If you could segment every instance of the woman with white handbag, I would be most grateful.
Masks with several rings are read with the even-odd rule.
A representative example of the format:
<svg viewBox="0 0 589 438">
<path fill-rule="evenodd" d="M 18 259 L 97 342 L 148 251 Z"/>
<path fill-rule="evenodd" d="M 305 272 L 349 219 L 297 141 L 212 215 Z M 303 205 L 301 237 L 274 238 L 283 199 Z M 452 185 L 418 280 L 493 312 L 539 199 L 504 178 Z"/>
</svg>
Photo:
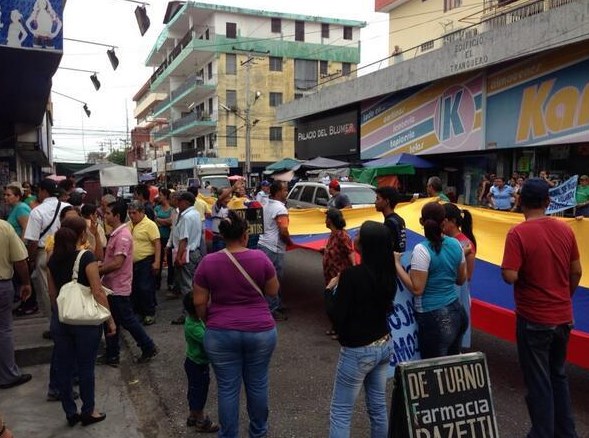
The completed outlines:
<svg viewBox="0 0 589 438">
<path fill-rule="evenodd" d="M 108 331 L 107 335 L 115 332 L 116 328 L 109 311 L 107 298 L 102 288 L 95 256 L 89 251 L 81 250 L 87 239 L 87 228 L 85 220 L 80 217 L 71 217 L 64 220 L 55 235 L 55 247 L 48 264 L 49 272 L 48 279 L 50 300 L 52 304 L 51 333 L 55 344 L 56 378 L 61 396 L 61 402 L 69 425 L 73 426 L 80 422 L 85 426 L 104 420 L 106 415 L 95 410 L 94 402 L 95 384 L 94 368 L 102 332 L 103 322 L 107 323 Z M 72 394 L 72 378 L 76 364 L 78 369 L 80 396 L 83 403 L 79 413 Z"/>
</svg>

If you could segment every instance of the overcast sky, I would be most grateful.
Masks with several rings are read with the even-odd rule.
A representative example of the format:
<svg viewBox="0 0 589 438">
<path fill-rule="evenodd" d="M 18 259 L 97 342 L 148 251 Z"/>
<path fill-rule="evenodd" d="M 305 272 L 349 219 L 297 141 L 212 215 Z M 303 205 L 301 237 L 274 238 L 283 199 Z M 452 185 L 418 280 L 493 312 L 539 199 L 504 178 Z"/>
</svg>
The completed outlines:
<svg viewBox="0 0 589 438">
<path fill-rule="evenodd" d="M 54 119 L 54 160 L 62 162 L 84 162 L 87 152 L 100 151 L 101 142 L 106 153 L 111 146 L 117 148 L 135 125 L 133 96 L 147 80 L 153 69 L 145 67 L 144 61 L 163 28 L 163 19 L 168 1 L 162 0 L 152 0 L 146 8 L 152 25 L 145 35 L 141 38 L 134 16 L 136 4 L 120 0 L 68 0 L 65 8 L 63 22 L 64 38 L 90 41 L 117 46 L 116 52 L 120 62 L 118 69 L 113 72 L 106 54 L 108 48 L 64 40 L 64 53 L 60 66 L 97 72 L 102 87 L 96 92 L 87 73 L 58 69 L 53 79 L 53 90 L 87 103 L 92 113 L 90 119 L 86 116 L 80 103 L 53 93 Z M 388 21 L 387 14 L 374 13 L 374 0 L 359 0 L 351 2 L 336 0 L 228 0 L 211 1 L 203 0 L 202 3 L 211 3 L 290 13 L 366 21 L 368 26 L 361 31 L 361 66 L 385 58 L 388 51 Z M 386 61 L 364 69 L 361 74 L 388 65 Z"/>
</svg>

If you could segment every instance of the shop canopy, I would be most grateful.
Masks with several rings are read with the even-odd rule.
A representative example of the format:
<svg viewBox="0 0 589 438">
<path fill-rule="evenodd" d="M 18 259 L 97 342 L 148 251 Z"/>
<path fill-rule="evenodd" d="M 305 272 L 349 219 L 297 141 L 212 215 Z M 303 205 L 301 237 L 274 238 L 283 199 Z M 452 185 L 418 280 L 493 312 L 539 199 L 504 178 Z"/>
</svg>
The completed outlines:
<svg viewBox="0 0 589 438">
<path fill-rule="evenodd" d="M 135 186 L 138 182 L 138 173 L 136 168 L 116 165 L 105 167 L 99 170 L 100 182 L 101 186 L 106 187 Z"/>
<path fill-rule="evenodd" d="M 382 176 L 397 175 L 415 175 L 415 169 L 412 165 L 404 164 L 400 164 L 398 165 L 385 167 L 359 168 L 351 169 L 351 176 L 354 181 L 373 185 L 377 182 L 377 178 Z"/>
<path fill-rule="evenodd" d="M 344 161 L 336 160 L 319 156 L 313 159 L 305 161 L 301 164 L 301 167 L 313 168 L 318 169 L 327 169 L 336 168 L 349 167 L 350 163 Z"/>
<path fill-rule="evenodd" d="M 298 170 L 302 163 L 301 161 L 291 158 L 285 158 L 281 160 L 270 165 L 266 166 L 266 171 L 273 172 L 277 172 L 293 170 Z"/>
<path fill-rule="evenodd" d="M 76 176 L 80 176 L 88 174 L 95 172 L 98 172 L 103 169 L 106 168 L 114 166 L 116 164 L 109 162 L 105 163 L 98 163 L 85 168 L 75 172 L 74 175 Z"/>
<path fill-rule="evenodd" d="M 401 153 L 399 154 L 391 155 L 387 156 L 367 162 L 362 165 L 365 167 L 373 168 L 386 167 L 400 165 L 410 165 L 416 168 L 432 168 L 436 166 L 427 160 L 415 155 L 410 154 L 406 153 Z"/>
</svg>

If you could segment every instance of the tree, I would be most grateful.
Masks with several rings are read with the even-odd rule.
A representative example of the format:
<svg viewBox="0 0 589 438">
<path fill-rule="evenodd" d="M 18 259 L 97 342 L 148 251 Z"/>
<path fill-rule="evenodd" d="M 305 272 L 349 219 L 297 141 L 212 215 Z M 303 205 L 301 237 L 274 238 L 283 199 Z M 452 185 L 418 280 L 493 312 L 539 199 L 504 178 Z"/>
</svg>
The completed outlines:
<svg viewBox="0 0 589 438">
<path fill-rule="evenodd" d="M 119 165 L 123 165 L 123 167 L 126 163 L 126 154 L 124 150 L 114 150 L 107 156 L 107 160 L 112 163 Z"/>
<path fill-rule="evenodd" d="M 100 163 L 104 160 L 105 156 L 106 155 L 102 152 L 89 152 L 87 155 L 87 162 L 90 163 L 95 164 Z"/>
</svg>

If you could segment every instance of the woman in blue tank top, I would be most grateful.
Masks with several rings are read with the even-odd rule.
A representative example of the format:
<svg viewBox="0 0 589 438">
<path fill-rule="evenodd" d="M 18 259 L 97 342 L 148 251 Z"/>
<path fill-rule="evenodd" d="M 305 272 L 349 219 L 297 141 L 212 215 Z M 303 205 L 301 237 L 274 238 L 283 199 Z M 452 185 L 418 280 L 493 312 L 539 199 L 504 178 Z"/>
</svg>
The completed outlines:
<svg viewBox="0 0 589 438">
<path fill-rule="evenodd" d="M 418 326 L 418 339 L 421 358 L 438 357 L 460 353 L 461 340 L 468 323 L 468 318 L 461 304 L 455 287 L 464 283 L 466 279 L 466 265 L 464 252 L 459 242 L 454 238 L 442 235 L 443 227 L 446 220 L 444 207 L 436 201 L 423 205 L 420 221 L 424 228 L 426 239 L 415 246 L 411 260 L 411 270 L 407 274 L 400 263 L 400 254 L 395 253 L 396 268 L 398 276 L 414 297 L 415 315 Z"/>
</svg>

